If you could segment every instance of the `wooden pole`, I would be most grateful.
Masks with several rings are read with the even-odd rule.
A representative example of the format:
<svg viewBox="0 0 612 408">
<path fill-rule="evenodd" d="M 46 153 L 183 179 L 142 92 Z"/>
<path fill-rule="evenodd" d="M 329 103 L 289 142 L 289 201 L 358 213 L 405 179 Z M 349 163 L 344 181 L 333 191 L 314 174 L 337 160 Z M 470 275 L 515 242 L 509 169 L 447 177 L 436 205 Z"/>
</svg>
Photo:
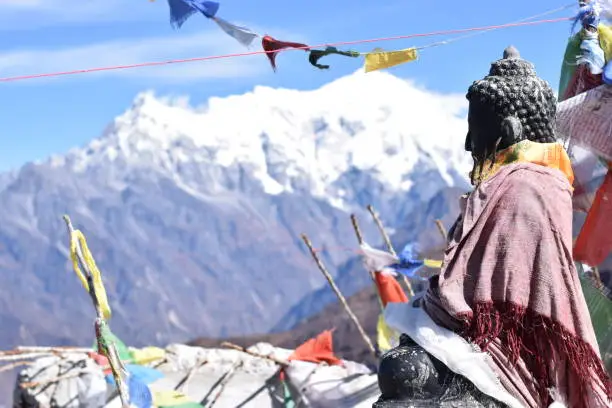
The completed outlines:
<svg viewBox="0 0 612 408">
<path fill-rule="evenodd" d="M 302 239 L 308 248 L 319 269 L 326 279 L 341 303 L 349 317 L 357 328 L 362 338 L 366 344 L 370 352 L 376 357 L 376 351 L 370 339 L 349 306 L 346 300 L 336 285 L 333 279 L 318 256 L 308 237 L 304 234 L 301 235 Z"/>
<path fill-rule="evenodd" d="M 359 246 L 360 244 L 361 246 L 364 242 L 363 235 L 360 229 L 357 218 L 355 214 L 351 214 L 350 219 L 351 217 L 351 222 L 357 238 Z"/>
<path fill-rule="evenodd" d="M 367 209 L 370 213 L 378 229 L 382 236 L 386 246 L 389 252 L 395 256 L 398 256 L 392 245 L 390 238 L 387 233 L 377 213 L 372 205 L 367 205 Z"/>
<path fill-rule="evenodd" d="M 238 345 L 228 342 L 224 342 L 220 344 L 223 347 L 233 349 L 255 357 L 265 359 L 273 362 L 283 367 L 285 367 L 290 364 L 286 361 L 281 360 L 274 357 L 265 355 L 250 351 L 247 349 Z"/>
<path fill-rule="evenodd" d="M 378 229 L 382 236 L 386 246 L 389 252 L 395 256 L 398 256 L 392 245 L 390 238 L 385 229 L 380 218 L 372 205 L 368 205 L 367 209 L 370 213 Z M 410 282 L 408 278 L 404 275 L 402 275 L 404 283 L 408 292 L 410 298 L 414 297 L 414 292 Z"/>
<path fill-rule="evenodd" d="M 55 355 L 52 353 L 25 353 L 21 354 L 4 355 L 0 356 L 0 362 L 11 362 L 25 360 L 30 360 Z"/>
<path fill-rule="evenodd" d="M 22 352 L 39 352 L 62 353 L 87 353 L 92 351 L 92 348 L 71 347 L 67 346 L 61 347 L 60 346 L 56 347 L 34 346 L 19 346 L 14 350 L 15 354 Z M 4 354 L 6 352 L 0 352 L 0 354 Z"/>
<path fill-rule="evenodd" d="M 68 373 L 60 376 L 45 380 L 41 381 L 27 382 L 21 383 L 18 385 L 22 388 L 32 388 L 40 386 L 59 382 L 68 379 L 77 378 L 83 375 L 85 373 L 81 371 L 81 372 L 72 373 Z"/>
<path fill-rule="evenodd" d="M 14 363 L 5 365 L 1 367 L 0 368 L 0 372 L 8 371 L 21 366 L 26 365 L 30 365 L 33 363 L 29 361 L 19 361 Z"/>
<path fill-rule="evenodd" d="M 448 233 L 441 220 L 437 219 L 438 220 L 435 220 L 436 225 L 445 242 L 447 241 Z"/>
<path fill-rule="evenodd" d="M 210 408 L 214 406 L 221 396 L 225 388 L 237 371 L 243 364 L 243 362 L 239 361 L 232 366 L 226 373 L 224 377 L 218 387 L 218 391 L 208 406 Z"/>
<path fill-rule="evenodd" d="M 364 242 L 363 236 L 359 226 L 357 218 L 354 213 L 350 215 L 352 225 L 360 247 Z M 368 271 L 374 286 L 381 311 L 385 310 L 384 309 L 383 302 L 377 285 L 375 277 L 374 272 Z"/>
<path fill-rule="evenodd" d="M 195 365 L 189 369 L 189 370 L 186 376 L 179 381 L 179 383 L 175 386 L 175 390 L 184 392 L 185 394 L 190 381 L 196 373 L 198 369 L 199 369 L 208 363 L 208 362 L 209 361 L 205 360 L 203 361 L 197 361 Z"/>
</svg>

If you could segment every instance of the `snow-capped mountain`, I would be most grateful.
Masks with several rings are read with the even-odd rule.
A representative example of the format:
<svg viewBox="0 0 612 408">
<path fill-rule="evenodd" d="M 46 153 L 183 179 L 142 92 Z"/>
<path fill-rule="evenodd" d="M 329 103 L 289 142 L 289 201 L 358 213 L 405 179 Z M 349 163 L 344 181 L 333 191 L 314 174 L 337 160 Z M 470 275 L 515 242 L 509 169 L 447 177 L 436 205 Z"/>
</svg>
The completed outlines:
<svg viewBox="0 0 612 408">
<path fill-rule="evenodd" d="M 448 186 L 465 186 L 470 160 L 462 149 L 466 129 L 464 96 L 435 94 L 386 73 L 354 73 L 311 92 L 257 87 L 248 94 L 210 99 L 205 107 L 192 107 L 183 99 L 159 98 L 150 93 L 139 94 L 131 107 L 108 126 L 102 136 L 83 147 L 42 162 L 28 164 L 0 184 L 0 277 L 3 290 L 0 300 L 1 346 L 35 342 L 82 343 L 91 341 L 93 310 L 68 261 L 68 241 L 61 217 L 65 212 L 84 233 L 104 275 L 114 314 L 111 324 L 118 335 L 135 344 L 184 340 L 195 335 L 218 336 L 268 330 L 303 296 L 324 284 L 298 237 L 302 231 L 310 235 L 316 246 L 328 248 L 324 255 L 329 265 L 341 265 L 352 253 L 340 249 L 355 243 L 347 214 L 373 203 L 390 226 L 399 223 Z"/>
</svg>

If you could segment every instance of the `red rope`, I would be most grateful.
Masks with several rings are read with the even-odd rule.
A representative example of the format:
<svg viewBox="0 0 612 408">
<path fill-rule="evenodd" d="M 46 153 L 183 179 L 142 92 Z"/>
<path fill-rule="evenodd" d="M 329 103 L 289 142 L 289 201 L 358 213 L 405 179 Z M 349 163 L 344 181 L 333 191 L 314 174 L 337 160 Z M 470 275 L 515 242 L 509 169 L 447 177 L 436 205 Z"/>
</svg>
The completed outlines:
<svg viewBox="0 0 612 408">
<path fill-rule="evenodd" d="M 263 50 L 256 51 L 200 57 L 152 62 L 147 62 L 127 65 L 100 67 L 59 72 L 34 74 L 28 75 L 0 78 L 0 82 L 12 82 L 21 80 L 72 75 L 105 71 L 157 66 L 193 62 L 239 57 L 262 54 L 268 53 Z M 448 30 L 398 36 L 351 41 L 321 44 L 307 47 L 301 47 L 301 49 L 321 48 L 328 46 L 338 46 L 360 44 L 424 37 L 443 35 L 449 35 L 470 32 L 522 26 L 528 26 L 572 20 L 570 16 L 561 18 L 514 23 L 481 27 L 477 27 L 462 29 Z M 287 51 L 291 49 L 279 50 L 282 51 Z"/>
</svg>

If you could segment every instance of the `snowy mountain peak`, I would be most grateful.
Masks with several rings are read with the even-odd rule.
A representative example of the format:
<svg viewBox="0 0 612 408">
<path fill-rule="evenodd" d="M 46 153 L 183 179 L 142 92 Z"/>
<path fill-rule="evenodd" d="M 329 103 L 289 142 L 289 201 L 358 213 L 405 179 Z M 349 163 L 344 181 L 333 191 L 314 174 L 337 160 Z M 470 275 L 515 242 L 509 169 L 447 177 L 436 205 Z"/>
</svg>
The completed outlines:
<svg viewBox="0 0 612 408">
<path fill-rule="evenodd" d="M 68 156 L 54 160 L 56 165 L 69 163 L 73 171 L 83 172 L 87 169 L 114 166 L 113 177 L 122 177 L 120 167 L 132 171 L 136 168 L 161 173 L 190 185 L 196 184 L 181 169 L 196 166 L 229 170 L 241 168 L 255 175 L 267 194 L 277 194 L 299 190 L 340 202 L 354 171 L 366 172 L 390 189 L 408 191 L 415 183 L 409 175 L 418 164 L 420 173 L 434 169 L 448 185 L 453 185 L 467 174 L 469 159 L 462 148 L 466 128 L 465 113 L 466 102 L 463 96 L 434 94 L 407 81 L 383 72 L 367 73 L 357 72 L 312 91 L 302 91 L 259 86 L 242 95 L 210 98 L 204 107 L 191 107 L 185 98 L 164 98 L 147 91 L 138 95 L 129 109 L 114 120 L 102 136 L 83 149 L 75 149 Z"/>
</svg>

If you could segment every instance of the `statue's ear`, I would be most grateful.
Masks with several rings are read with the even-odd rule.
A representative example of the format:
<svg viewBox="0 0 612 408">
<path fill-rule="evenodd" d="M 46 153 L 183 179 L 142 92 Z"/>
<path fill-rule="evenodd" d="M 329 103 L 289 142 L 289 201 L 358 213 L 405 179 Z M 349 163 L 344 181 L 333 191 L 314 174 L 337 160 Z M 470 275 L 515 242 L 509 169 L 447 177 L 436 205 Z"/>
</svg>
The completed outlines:
<svg viewBox="0 0 612 408">
<path fill-rule="evenodd" d="M 507 116 L 502 120 L 501 127 L 501 137 L 500 146 L 507 147 L 521 140 L 522 141 L 523 127 L 519 119 L 514 116 Z"/>
</svg>

